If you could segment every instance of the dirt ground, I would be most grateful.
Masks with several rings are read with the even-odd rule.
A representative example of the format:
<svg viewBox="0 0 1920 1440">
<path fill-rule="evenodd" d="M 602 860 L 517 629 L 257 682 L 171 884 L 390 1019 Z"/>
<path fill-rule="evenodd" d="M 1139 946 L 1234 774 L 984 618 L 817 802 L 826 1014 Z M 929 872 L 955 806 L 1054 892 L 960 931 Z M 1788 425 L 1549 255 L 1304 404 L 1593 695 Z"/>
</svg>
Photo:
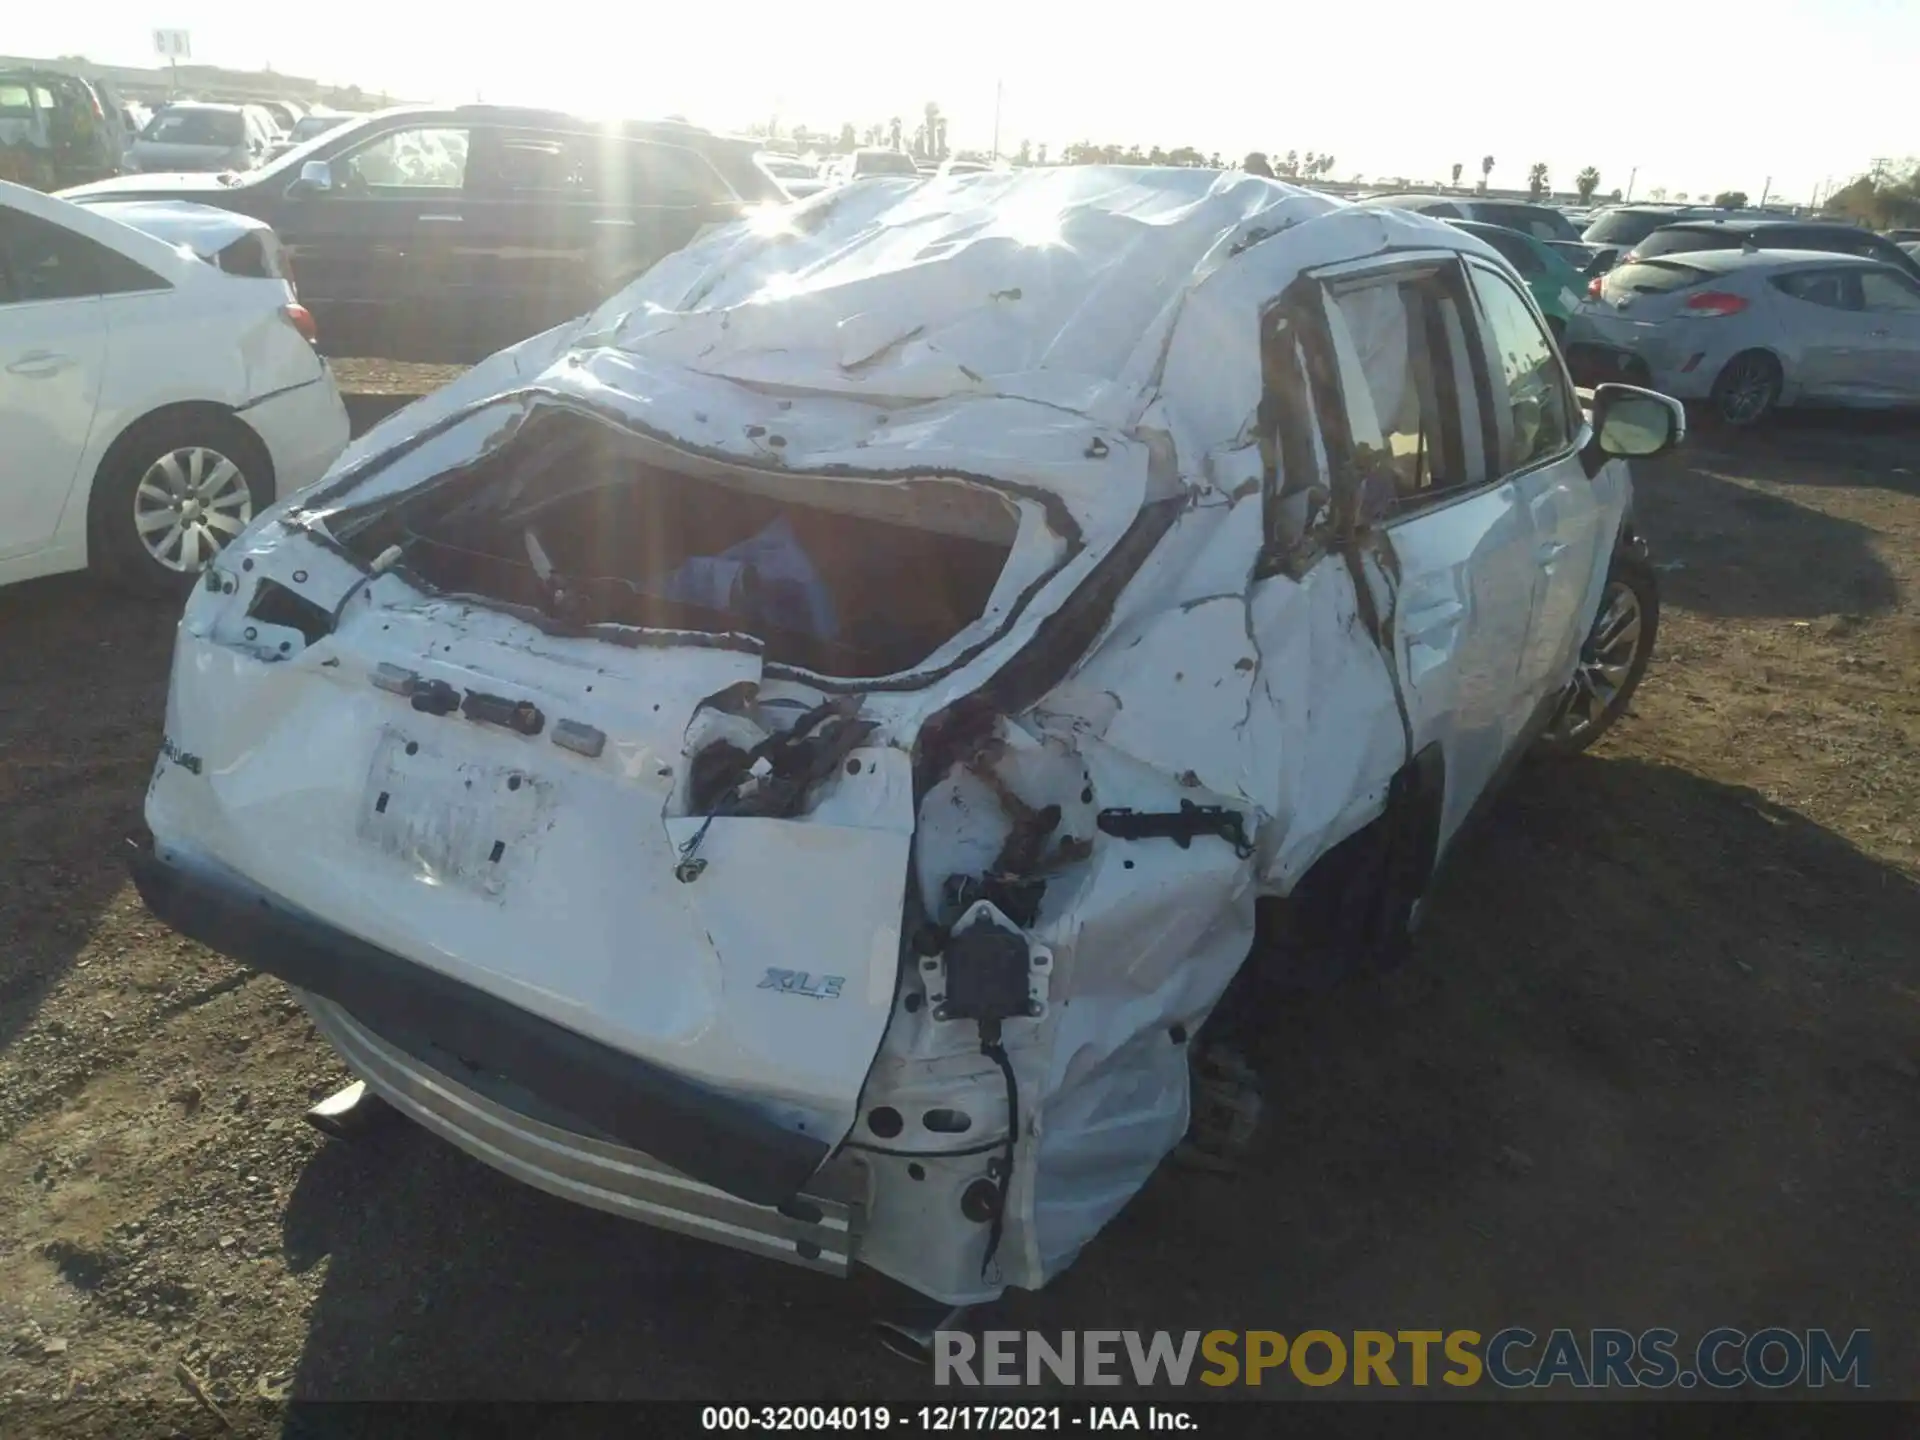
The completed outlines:
<svg viewBox="0 0 1920 1440">
<path fill-rule="evenodd" d="M 1795 419 L 1734 443 L 1709 437 L 1640 473 L 1641 508 L 1666 584 L 1660 652 L 1631 717 L 1589 758 L 1528 768 L 1454 863 L 1409 967 L 1302 1001 L 1275 1017 L 1264 1067 L 1269 1111 L 1254 1160 L 1237 1179 L 1164 1168 L 1059 1283 L 1008 1308 L 1023 1329 L 1591 1326 L 1871 1328 L 1880 1393 L 1920 1395 L 1920 940 L 1920 424 Z M 404 1123 L 352 1144 L 322 1141 L 299 1114 L 347 1078 L 284 989 L 173 935 L 144 912 L 121 867 L 159 739 L 173 615 L 69 576 L 0 593 L 0 1397 L 183 1398 L 182 1363 L 216 1397 L 798 1397 L 909 1394 L 927 1377 L 871 1344 L 865 1323 L 894 1294 L 874 1281 L 834 1282 L 575 1209 L 508 1181 Z M 351 388 L 406 392 L 417 373 L 346 365 Z"/>
</svg>

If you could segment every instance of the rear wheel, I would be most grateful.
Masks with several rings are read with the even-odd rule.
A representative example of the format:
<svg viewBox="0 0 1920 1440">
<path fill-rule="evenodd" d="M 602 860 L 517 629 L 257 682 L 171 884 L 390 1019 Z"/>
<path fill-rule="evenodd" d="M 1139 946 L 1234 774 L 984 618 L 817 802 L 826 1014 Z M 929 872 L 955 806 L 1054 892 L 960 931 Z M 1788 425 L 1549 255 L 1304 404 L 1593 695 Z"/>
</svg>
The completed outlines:
<svg viewBox="0 0 1920 1440">
<path fill-rule="evenodd" d="M 1772 410 L 1780 394 L 1783 376 L 1778 361 L 1764 350 L 1741 352 L 1729 360 L 1714 383 L 1711 395 L 1715 416 L 1729 427 L 1742 428 L 1754 425 Z"/>
<path fill-rule="evenodd" d="M 1647 562 L 1627 555 L 1615 559 L 1594 621 L 1582 648 L 1575 674 L 1561 700 L 1558 712 L 1536 744 L 1549 754 L 1576 754 L 1592 745 L 1624 711 L 1648 668 L 1657 635 L 1659 604 L 1656 576 Z"/>
<path fill-rule="evenodd" d="M 117 584 L 147 595 L 181 594 L 205 568 L 274 498 L 271 462 L 261 441 L 239 421 L 211 410 L 185 410 L 153 416 L 132 428 L 110 450 L 95 481 L 90 502 L 91 547 L 98 568 Z"/>
</svg>

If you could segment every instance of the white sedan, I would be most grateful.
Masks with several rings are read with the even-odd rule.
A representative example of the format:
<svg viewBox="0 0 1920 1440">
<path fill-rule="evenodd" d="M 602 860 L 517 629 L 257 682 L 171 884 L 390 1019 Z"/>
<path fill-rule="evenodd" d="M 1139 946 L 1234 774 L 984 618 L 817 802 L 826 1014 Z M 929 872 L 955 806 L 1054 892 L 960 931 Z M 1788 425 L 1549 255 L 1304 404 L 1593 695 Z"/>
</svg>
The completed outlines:
<svg viewBox="0 0 1920 1440">
<path fill-rule="evenodd" d="M 317 480 L 348 442 L 348 420 L 327 366 L 314 349 L 312 319 L 299 304 L 277 238 L 259 221 L 183 202 L 77 205 L 0 182 L 0 585 L 89 566 L 138 591 L 167 594 L 183 587 L 272 500 Z"/>
</svg>

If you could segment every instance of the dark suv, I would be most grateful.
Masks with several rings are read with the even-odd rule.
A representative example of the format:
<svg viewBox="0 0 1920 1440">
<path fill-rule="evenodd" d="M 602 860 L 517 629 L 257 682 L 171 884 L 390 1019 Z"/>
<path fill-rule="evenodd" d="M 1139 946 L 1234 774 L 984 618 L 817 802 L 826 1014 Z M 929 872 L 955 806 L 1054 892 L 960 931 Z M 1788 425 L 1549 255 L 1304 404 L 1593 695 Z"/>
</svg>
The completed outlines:
<svg viewBox="0 0 1920 1440">
<path fill-rule="evenodd" d="M 302 302 L 311 310 L 331 353 L 470 362 L 585 312 L 709 224 L 735 217 L 751 204 L 785 202 L 781 190 L 753 159 L 755 146 L 679 122 L 592 122 L 556 112 L 491 106 L 392 109 L 344 124 L 247 173 L 126 177 L 65 192 L 73 201 L 140 198 L 190 199 L 257 217 L 271 225 L 290 250 Z"/>
<path fill-rule="evenodd" d="M 1665 225 L 1638 242 L 1621 263 L 1695 252 L 1736 249 L 1818 251 L 1856 255 L 1890 264 L 1920 281 L 1920 264 L 1896 243 L 1869 230 L 1848 224 L 1780 220 L 1776 221 L 1689 221 Z"/>
</svg>

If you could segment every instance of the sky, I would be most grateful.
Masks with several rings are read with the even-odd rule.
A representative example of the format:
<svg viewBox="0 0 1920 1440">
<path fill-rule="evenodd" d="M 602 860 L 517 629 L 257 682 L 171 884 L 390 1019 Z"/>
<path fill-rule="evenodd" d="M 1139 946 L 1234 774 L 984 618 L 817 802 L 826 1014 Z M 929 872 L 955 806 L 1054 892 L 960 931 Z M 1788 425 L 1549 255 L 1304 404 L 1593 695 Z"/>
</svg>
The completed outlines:
<svg viewBox="0 0 1920 1440">
<path fill-rule="evenodd" d="M 1153 8 L 1066 0 L 974 0 L 955 5 L 629 4 L 584 8 L 341 0 L 311 6 L 244 0 L 89 0 L 73 6 L 9 4 L 0 42 L 9 53 L 153 65 L 153 27 L 187 28 L 196 62 L 281 71 L 419 100 L 520 102 L 639 117 L 676 113 L 723 130 L 772 121 L 827 129 L 903 118 L 908 135 L 928 100 L 941 105 L 954 149 L 990 146 L 998 85 L 1002 150 L 1021 142 L 1189 145 L 1234 159 L 1251 149 L 1332 152 L 1335 176 L 1442 178 L 1457 161 L 1470 179 L 1491 152 L 1494 186 L 1520 187 L 1537 160 L 1561 189 L 1587 164 L 1600 170 L 1602 193 L 1633 183 L 1633 195 L 1737 189 L 1800 201 L 1882 159 L 1920 155 L 1920 108 L 1912 100 L 1920 47 L 1920 0 L 1662 0 L 1656 7 L 1574 6 L 1551 0 L 1353 0 L 1317 6 L 1191 3 Z"/>
</svg>

